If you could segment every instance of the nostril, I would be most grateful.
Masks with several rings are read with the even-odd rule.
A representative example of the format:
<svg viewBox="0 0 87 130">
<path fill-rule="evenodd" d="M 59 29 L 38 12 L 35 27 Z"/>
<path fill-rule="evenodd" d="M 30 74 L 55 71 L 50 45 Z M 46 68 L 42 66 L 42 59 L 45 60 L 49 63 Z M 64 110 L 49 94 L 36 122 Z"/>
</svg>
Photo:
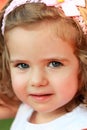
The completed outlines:
<svg viewBox="0 0 87 130">
<path fill-rule="evenodd" d="M 31 86 L 35 87 L 46 86 L 48 84 L 48 80 L 45 78 L 38 78 L 40 79 L 35 78 L 37 79 L 32 79 L 31 84 Z"/>
</svg>

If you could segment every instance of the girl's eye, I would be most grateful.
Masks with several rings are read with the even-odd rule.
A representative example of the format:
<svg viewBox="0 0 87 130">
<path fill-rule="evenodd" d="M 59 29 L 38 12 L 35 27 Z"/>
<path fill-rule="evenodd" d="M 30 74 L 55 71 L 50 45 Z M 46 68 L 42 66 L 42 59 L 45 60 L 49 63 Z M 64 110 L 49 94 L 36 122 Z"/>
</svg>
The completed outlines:
<svg viewBox="0 0 87 130">
<path fill-rule="evenodd" d="M 53 61 L 49 63 L 49 66 L 53 68 L 59 67 L 63 66 L 63 63 L 57 61 Z"/>
<path fill-rule="evenodd" d="M 29 65 L 24 63 L 20 63 L 15 66 L 21 69 L 25 69 L 29 68 Z"/>
</svg>

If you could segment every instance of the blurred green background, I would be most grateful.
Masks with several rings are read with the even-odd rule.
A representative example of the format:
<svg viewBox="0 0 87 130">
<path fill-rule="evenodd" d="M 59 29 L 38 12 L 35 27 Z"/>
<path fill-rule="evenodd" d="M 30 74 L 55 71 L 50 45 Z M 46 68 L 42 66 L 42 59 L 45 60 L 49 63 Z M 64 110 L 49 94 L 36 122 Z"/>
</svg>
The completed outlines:
<svg viewBox="0 0 87 130">
<path fill-rule="evenodd" d="M 0 120 L 0 130 L 10 130 L 10 127 L 13 121 L 13 119 L 3 119 L 5 120 Z"/>
</svg>

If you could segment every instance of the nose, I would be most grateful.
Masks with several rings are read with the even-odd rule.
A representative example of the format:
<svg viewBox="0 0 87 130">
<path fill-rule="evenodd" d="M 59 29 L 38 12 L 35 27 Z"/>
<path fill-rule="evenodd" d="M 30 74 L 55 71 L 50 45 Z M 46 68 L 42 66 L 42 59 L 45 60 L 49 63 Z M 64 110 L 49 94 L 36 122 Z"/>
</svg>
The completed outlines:
<svg viewBox="0 0 87 130">
<path fill-rule="evenodd" d="M 38 87 L 45 86 L 48 84 L 48 80 L 45 72 L 39 69 L 33 69 L 35 70 L 31 71 L 30 78 L 29 76 L 30 85 L 34 87 Z"/>
</svg>

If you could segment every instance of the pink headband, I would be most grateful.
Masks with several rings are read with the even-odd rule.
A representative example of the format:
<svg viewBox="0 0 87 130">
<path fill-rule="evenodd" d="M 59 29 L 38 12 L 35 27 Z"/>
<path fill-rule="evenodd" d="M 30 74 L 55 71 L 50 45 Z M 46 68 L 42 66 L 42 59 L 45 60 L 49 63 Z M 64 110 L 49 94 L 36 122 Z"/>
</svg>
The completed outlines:
<svg viewBox="0 0 87 130">
<path fill-rule="evenodd" d="M 33 2 L 38 3 L 36 2 L 44 3 L 48 6 L 53 6 L 57 7 L 61 6 L 63 11 L 64 11 L 65 15 L 67 16 L 74 17 L 78 22 L 79 20 L 79 23 L 81 26 L 84 32 L 84 34 L 87 34 L 87 27 L 81 15 L 80 14 L 80 13 L 77 7 L 79 6 L 84 7 L 85 7 L 85 0 L 13 0 L 7 8 L 6 8 L 3 18 L 1 30 L 2 30 L 2 34 L 4 35 L 5 26 L 6 16 L 17 7 L 26 3 L 31 3 Z"/>
</svg>

